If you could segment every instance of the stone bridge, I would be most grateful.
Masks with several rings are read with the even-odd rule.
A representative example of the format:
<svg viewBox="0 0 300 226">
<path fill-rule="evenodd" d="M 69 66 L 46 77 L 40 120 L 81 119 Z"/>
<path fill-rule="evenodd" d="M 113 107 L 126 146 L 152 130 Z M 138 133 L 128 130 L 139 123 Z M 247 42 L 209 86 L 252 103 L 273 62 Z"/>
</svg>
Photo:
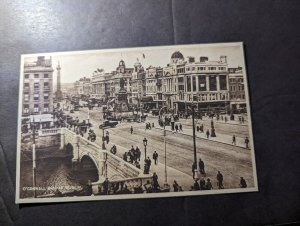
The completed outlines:
<svg viewBox="0 0 300 226">
<path fill-rule="evenodd" d="M 92 183 L 93 194 L 98 194 L 101 190 L 102 184 L 107 177 L 110 182 L 125 182 L 128 188 L 146 183 L 147 180 L 152 180 L 152 174 L 143 174 L 143 170 L 137 168 L 131 164 L 125 161 L 121 158 L 105 150 L 102 150 L 102 148 L 93 142 L 91 142 L 85 138 L 80 136 L 66 128 L 56 128 L 54 129 L 47 129 L 39 130 L 39 138 L 54 135 L 60 135 L 60 149 L 65 150 L 72 151 L 73 155 L 72 162 L 72 166 L 74 170 L 79 169 L 82 165 L 82 159 L 86 157 L 91 159 L 96 167 L 98 172 L 98 181 Z"/>
</svg>

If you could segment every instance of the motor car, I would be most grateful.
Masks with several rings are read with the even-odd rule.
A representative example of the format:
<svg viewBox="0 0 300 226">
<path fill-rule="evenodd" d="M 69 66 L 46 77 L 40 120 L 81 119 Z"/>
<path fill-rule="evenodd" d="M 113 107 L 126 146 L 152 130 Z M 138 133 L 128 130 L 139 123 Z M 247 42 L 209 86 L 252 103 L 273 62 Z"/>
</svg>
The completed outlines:
<svg viewBox="0 0 300 226">
<path fill-rule="evenodd" d="M 118 121 L 112 121 L 106 120 L 101 124 L 99 126 L 100 129 L 105 128 L 112 128 L 116 127 L 116 126 L 118 123 Z"/>
</svg>

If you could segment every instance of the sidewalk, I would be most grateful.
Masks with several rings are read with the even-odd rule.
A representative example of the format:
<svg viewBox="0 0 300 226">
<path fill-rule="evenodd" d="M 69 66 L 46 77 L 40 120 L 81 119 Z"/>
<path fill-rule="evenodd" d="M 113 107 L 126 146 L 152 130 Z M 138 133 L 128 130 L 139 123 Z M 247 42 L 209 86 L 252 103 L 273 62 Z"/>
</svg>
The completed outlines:
<svg viewBox="0 0 300 226">
<path fill-rule="evenodd" d="M 173 191 L 173 189 L 172 185 L 175 179 L 179 185 L 180 186 L 182 186 L 183 191 L 188 191 L 192 185 L 193 185 L 194 181 L 192 177 L 192 173 L 189 175 L 178 170 L 174 168 L 167 166 L 167 182 L 169 185 L 171 190 L 169 191 Z M 158 161 L 157 165 L 154 164 L 154 160 L 152 159 L 151 158 L 152 164 L 151 162 L 150 172 L 152 175 L 155 171 L 156 172 L 158 176 L 158 181 L 160 186 L 162 187 L 165 183 L 165 165 L 161 163 Z M 117 153 L 116 155 L 121 158 L 123 158 L 123 154 L 128 151 L 131 147 L 126 148 L 122 146 L 109 142 L 109 143 L 110 144 L 106 145 L 106 150 L 109 151 L 113 145 L 116 145 L 117 149 Z M 144 168 L 144 159 L 143 150 L 141 150 L 142 153 L 140 163 L 142 171 Z M 162 155 L 159 160 L 164 162 L 164 158 Z"/>
<path fill-rule="evenodd" d="M 232 142 L 232 136 L 224 134 L 218 134 L 216 131 L 216 137 L 209 137 L 209 139 L 206 138 L 206 134 L 205 131 L 202 133 L 195 131 L 195 133 L 197 138 L 209 140 L 215 142 L 222 143 L 228 145 L 240 147 L 246 149 L 245 145 L 244 138 L 236 136 L 236 145 L 233 145 Z M 193 136 L 193 134 L 192 129 L 186 130 L 188 129 L 184 129 L 183 132 L 176 132 L 171 130 L 171 126 L 166 126 L 166 131 L 181 134 L 188 136 Z M 155 129 L 158 129 L 163 130 L 163 127 L 155 127 Z M 250 143 L 249 146 L 250 148 Z"/>
<path fill-rule="evenodd" d="M 213 120 L 215 124 L 221 123 L 222 124 L 235 125 L 244 126 L 248 126 L 248 123 L 246 119 L 244 123 L 240 123 L 239 121 L 235 120 L 228 120 L 226 123 L 225 120 L 220 120 L 222 119 L 216 120 L 215 116 Z M 181 122 L 183 124 L 190 125 L 191 127 L 192 123 L 192 119 L 190 118 L 186 119 L 182 118 L 178 121 Z M 206 121 L 209 121 L 210 123 L 211 119 L 212 118 L 204 117 L 203 116 L 202 120 L 198 119 L 195 119 L 195 122 L 199 121 L 198 122 L 198 123 L 202 121 L 208 122 Z"/>
</svg>

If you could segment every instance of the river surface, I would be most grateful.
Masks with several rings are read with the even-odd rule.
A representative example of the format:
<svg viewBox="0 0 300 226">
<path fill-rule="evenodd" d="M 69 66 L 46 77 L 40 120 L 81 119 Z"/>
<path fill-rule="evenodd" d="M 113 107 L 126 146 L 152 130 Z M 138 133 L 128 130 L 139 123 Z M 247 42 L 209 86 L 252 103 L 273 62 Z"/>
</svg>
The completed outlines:
<svg viewBox="0 0 300 226">
<path fill-rule="evenodd" d="M 80 190 L 87 184 L 89 179 L 92 182 L 97 181 L 98 177 L 96 168 L 93 168 L 75 171 L 72 170 L 72 161 L 71 157 L 64 157 L 54 158 L 50 158 L 40 159 L 37 161 L 36 178 L 36 183 L 35 187 L 37 196 L 43 196 L 51 194 L 58 190 L 63 193 L 66 192 L 71 192 L 76 190 Z M 25 161 L 21 162 L 20 185 L 20 198 L 30 198 L 34 197 L 33 186 L 33 180 L 32 161 Z"/>
</svg>

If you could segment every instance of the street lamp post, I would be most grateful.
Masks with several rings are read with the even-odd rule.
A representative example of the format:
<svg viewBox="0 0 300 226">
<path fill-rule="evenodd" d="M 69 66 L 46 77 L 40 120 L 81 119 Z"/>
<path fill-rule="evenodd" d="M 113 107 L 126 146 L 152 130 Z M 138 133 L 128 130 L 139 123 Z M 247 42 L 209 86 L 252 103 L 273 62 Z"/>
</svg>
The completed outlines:
<svg viewBox="0 0 300 226">
<path fill-rule="evenodd" d="M 104 130 L 104 122 L 103 120 L 102 129 L 102 149 L 105 150 L 106 148 L 105 143 Z"/>
<path fill-rule="evenodd" d="M 193 138 L 194 154 L 194 179 L 197 180 L 199 179 L 198 176 L 197 158 L 196 145 L 195 129 L 194 114 L 195 116 L 194 106 L 192 106 L 192 115 L 193 131 Z"/>
<path fill-rule="evenodd" d="M 147 151 L 146 149 L 147 145 L 147 139 L 145 138 L 144 137 L 143 142 L 145 149 L 145 159 L 146 161 L 146 157 Z"/>
<path fill-rule="evenodd" d="M 34 114 L 33 117 L 33 136 L 32 153 L 32 164 L 33 180 L 33 184 L 34 198 L 36 198 L 36 188 L 35 190 L 36 184 L 36 157 L 35 140 L 35 125 Z"/>
<path fill-rule="evenodd" d="M 166 133 L 165 126 L 166 124 L 164 119 L 163 122 L 163 130 L 164 142 L 164 146 L 165 162 L 165 179 L 164 183 L 165 181 L 164 187 L 165 189 L 169 189 L 169 186 L 167 182 L 167 159 L 166 144 Z M 162 107 L 159 112 L 159 114 L 162 120 L 163 116 L 161 113 L 161 111 L 164 110 L 162 109 L 167 107 Z"/>
</svg>

